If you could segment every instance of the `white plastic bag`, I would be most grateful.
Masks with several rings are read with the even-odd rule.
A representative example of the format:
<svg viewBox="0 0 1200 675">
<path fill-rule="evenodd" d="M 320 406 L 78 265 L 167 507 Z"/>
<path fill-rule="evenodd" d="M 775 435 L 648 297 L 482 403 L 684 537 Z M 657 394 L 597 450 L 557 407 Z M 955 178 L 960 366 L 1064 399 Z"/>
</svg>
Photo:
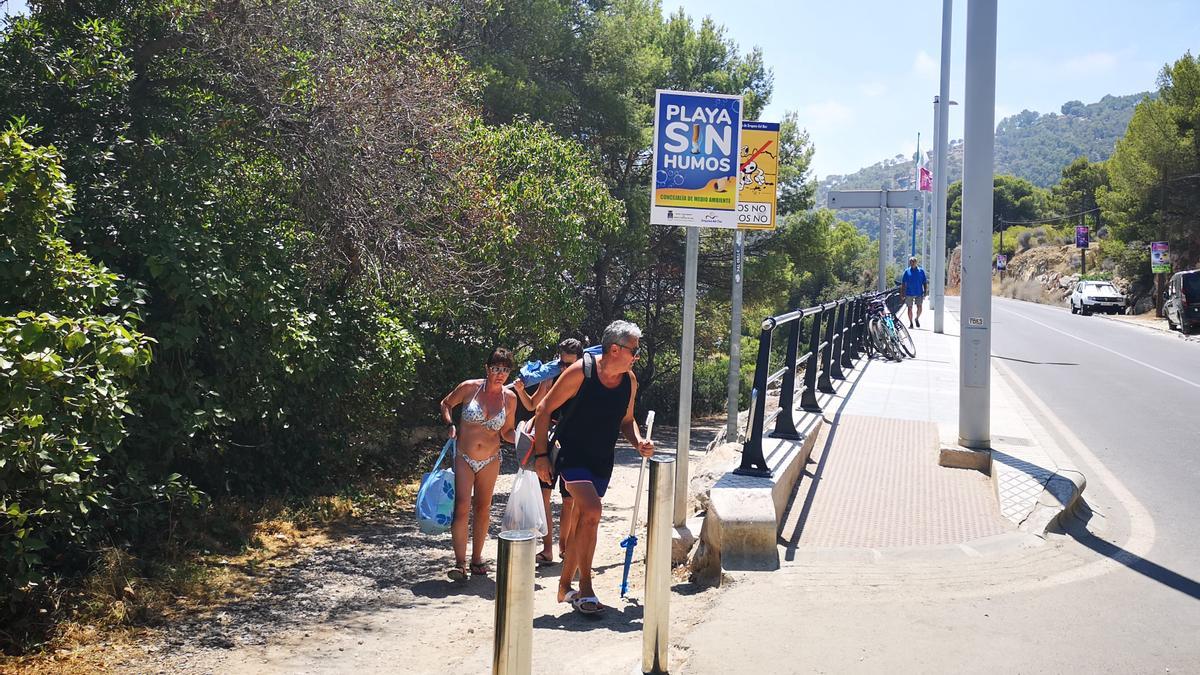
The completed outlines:
<svg viewBox="0 0 1200 675">
<path fill-rule="evenodd" d="M 537 474 L 533 471 L 526 469 L 520 469 L 517 474 L 502 519 L 502 531 L 525 530 L 535 532 L 538 537 L 544 537 L 548 532 L 546 515 Z"/>
</svg>

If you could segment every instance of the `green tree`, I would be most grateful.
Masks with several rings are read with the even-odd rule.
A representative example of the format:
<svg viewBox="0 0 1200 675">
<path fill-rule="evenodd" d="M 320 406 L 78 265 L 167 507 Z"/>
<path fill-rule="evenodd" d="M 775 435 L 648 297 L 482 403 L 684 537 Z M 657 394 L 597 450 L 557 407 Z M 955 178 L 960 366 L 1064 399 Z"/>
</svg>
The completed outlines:
<svg viewBox="0 0 1200 675">
<path fill-rule="evenodd" d="M 998 232 L 1008 224 L 1026 221 L 1033 221 L 1045 215 L 1048 192 L 1021 178 L 1002 174 L 994 176 L 993 201 L 992 232 Z M 961 239 L 962 203 L 962 181 L 957 181 L 948 187 L 947 196 L 947 249 L 951 250 L 958 245 Z"/>
<path fill-rule="evenodd" d="M 1140 246 L 1156 240 L 1169 240 L 1176 268 L 1185 269 L 1200 261 L 1200 144 L 1197 131 L 1200 127 L 1200 59 L 1188 53 L 1176 61 L 1164 67 L 1159 75 L 1157 97 L 1148 97 L 1138 104 L 1125 136 L 1118 143 L 1108 165 L 1111 187 L 1099 190 L 1099 200 L 1105 220 L 1119 240 Z M 1148 275 L 1148 254 L 1144 271 Z"/>
</svg>

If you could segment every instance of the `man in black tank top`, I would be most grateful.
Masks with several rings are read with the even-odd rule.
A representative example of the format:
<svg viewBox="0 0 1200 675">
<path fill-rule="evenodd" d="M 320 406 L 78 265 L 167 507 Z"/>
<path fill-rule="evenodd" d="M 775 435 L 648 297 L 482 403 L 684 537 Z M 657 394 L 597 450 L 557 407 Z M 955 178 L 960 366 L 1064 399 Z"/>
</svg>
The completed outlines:
<svg viewBox="0 0 1200 675">
<path fill-rule="evenodd" d="M 572 397 L 576 398 L 555 435 L 561 447 L 556 468 L 575 504 L 571 516 L 573 520 L 559 583 L 558 601 L 571 603 L 575 610 L 592 615 L 604 609 L 592 587 L 591 569 L 602 510 L 602 500 L 612 474 L 616 441 L 620 433 L 645 457 L 653 455 L 654 443 L 642 438 L 633 414 L 637 387 L 632 367 L 639 355 L 641 331 L 634 323 L 618 320 L 607 326 L 602 339 L 603 355 L 594 358 L 588 355 L 562 373 L 545 398 L 538 404 L 534 419 L 535 467 L 541 479 L 548 482 L 552 473 L 547 450 L 547 435 L 551 414 Z M 572 589 L 571 584 L 577 569 L 580 575 L 580 589 Z"/>
</svg>

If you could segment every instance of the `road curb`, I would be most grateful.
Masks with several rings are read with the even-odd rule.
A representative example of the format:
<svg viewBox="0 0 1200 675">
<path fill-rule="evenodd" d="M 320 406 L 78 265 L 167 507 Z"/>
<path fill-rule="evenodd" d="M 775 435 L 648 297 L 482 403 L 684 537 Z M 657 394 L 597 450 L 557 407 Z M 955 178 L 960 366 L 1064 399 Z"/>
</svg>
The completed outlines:
<svg viewBox="0 0 1200 675">
<path fill-rule="evenodd" d="M 1019 531 L 1030 533 L 1044 538 L 1047 533 L 1060 527 L 1063 521 L 1073 515 L 1081 502 L 1081 498 L 1087 483 L 1085 475 L 1068 460 L 1065 454 L 1036 416 L 1030 406 L 1039 407 L 1039 412 L 1050 420 L 1057 419 L 1049 414 L 1049 410 L 1009 367 L 1001 363 L 993 362 L 993 367 L 1011 391 L 1013 404 L 1024 410 L 1023 418 L 1036 438 L 1038 447 L 1054 467 L 1043 467 L 1048 474 L 1042 484 L 1042 488 L 1031 508 L 1016 525 Z"/>
</svg>

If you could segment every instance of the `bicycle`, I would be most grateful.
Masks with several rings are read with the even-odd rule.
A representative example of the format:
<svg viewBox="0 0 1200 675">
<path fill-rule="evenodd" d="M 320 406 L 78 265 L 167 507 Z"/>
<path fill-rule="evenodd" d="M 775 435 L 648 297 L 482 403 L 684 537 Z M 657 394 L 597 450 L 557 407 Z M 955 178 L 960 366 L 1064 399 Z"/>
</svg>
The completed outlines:
<svg viewBox="0 0 1200 675">
<path fill-rule="evenodd" d="M 868 331 L 871 338 L 868 342 L 868 350 L 873 349 L 887 358 L 899 361 L 906 357 L 916 357 L 915 345 L 907 329 L 886 306 L 882 300 L 874 300 L 869 307 L 870 317 L 868 323 Z"/>
</svg>

